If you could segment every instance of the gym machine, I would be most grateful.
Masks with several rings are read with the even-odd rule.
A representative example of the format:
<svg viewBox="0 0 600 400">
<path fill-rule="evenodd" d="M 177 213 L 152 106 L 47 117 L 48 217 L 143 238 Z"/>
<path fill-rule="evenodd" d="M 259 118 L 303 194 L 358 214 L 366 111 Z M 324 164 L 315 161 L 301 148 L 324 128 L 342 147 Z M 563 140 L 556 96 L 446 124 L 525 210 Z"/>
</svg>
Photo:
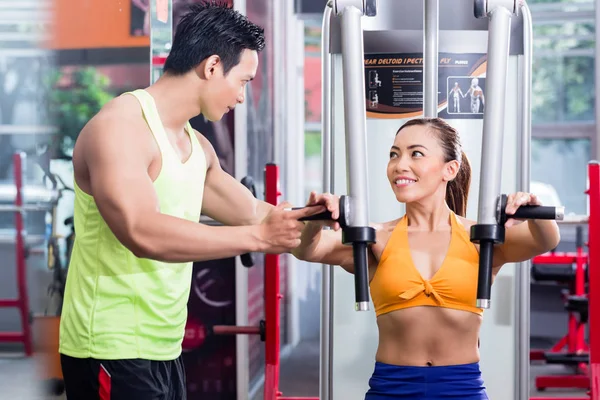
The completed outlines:
<svg viewBox="0 0 600 400">
<path fill-rule="evenodd" d="M 490 308 L 492 270 L 494 245 L 503 243 L 505 234 L 504 225 L 508 218 L 563 220 L 565 207 L 535 206 L 522 206 L 512 215 L 507 215 L 505 211 L 507 195 L 496 195 L 500 192 L 502 163 L 500 148 L 503 144 L 505 102 L 506 98 L 506 80 L 510 34 L 510 18 L 517 9 L 519 1 L 495 1 L 475 0 L 475 17 L 490 19 L 488 50 L 488 99 L 484 115 L 481 182 L 480 186 L 478 223 L 471 228 L 471 241 L 480 244 L 480 269 L 478 285 L 477 307 Z M 344 244 L 353 244 L 356 272 L 356 311 L 368 310 L 368 280 L 366 251 L 368 243 L 374 243 L 374 229 L 369 227 L 367 174 L 366 159 L 366 116 L 362 99 L 366 99 L 363 66 L 364 53 L 360 18 L 364 15 L 374 16 L 376 12 L 376 1 L 364 0 L 364 8 L 355 4 L 363 1 L 337 0 L 330 3 L 335 13 L 341 16 L 344 83 L 347 157 L 353 161 L 348 163 L 348 196 L 340 196 L 341 221 Z M 426 43 L 426 55 L 424 59 L 425 75 L 433 81 L 425 79 L 424 102 L 427 109 L 426 115 L 437 116 L 437 106 L 435 85 L 437 81 L 437 64 L 428 60 L 437 58 L 437 46 Z M 432 10 L 431 1 L 426 0 L 426 28 L 433 24 L 427 11 Z M 309 219 L 330 219 L 330 214 L 326 212 Z M 426 30 L 425 39 L 437 38 L 437 33 L 432 34 Z M 325 138 L 324 143 L 331 139 Z"/>
<path fill-rule="evenodd" d="M 27 279 L 27 263 L 26 265 L 27 252 L 25 240 L 25 213 L 28 211 L 50 211 L 51 207 L 47 204 L 46 205 L 36 204 L 26 204 L 26 200 L 24 196 L 24 171 L 26 159 L 25 153 L 20 152 L 13 154 L 13 170 L 15 186 L 14 205 L 4 205 L 0 206 L 0 212 L 14 212 L 15 224 L 15 251 L 17 286 L 17 297 L 8 299 L 0 299 L 0 308 L 17 308 L 20 316 L 22 328 L 21 332 L 4 332 L 0 333 L 0 342 L 23 343 L 25 354 L 28 358 L 33 355 L 33 345 Z"/>
<path fill-rule="evenodd" d="M 258 335 L 265 344 L 265 361 L 264 400 L 319 400 L 318 398 L 310 397 L 303 398 L 299 397 L 284 397 L 279 388 L 281 322 L 280 303 L 283 297 L 280 290 L 280 254 L 265 254 L 264 284 L 264 320 L 257 326 L 233 326 L 217 325 L 210 328 L 209 334 L 226 335 Z M 279 167 L 275 164 L 267 164 L 265 168 L 265 202 L 276 206 L 279 202 L 280 190 Z M 243 266 L 253 267 L 251 254 L 243 254 L 242 259 Z"/>
<path fill-rule="evenodd" d="M 570 375 L 552 375 L 536 377 L 535 384 L 538 390 L 553 388 L 570 388 L 589 389 L 589 400 L 600 400 L 598 368 L 599 359 L 598 352 L 594 352 L 594 346 L 600 346 L 600 322 L 598 313 L 593 313 L 594 293 L 600 291 L 600 275 L 598 275 L 600 236 L 600 165 L 597 161 L 590 161 L 587 170 L 589 185 L 587 192 L 589 202 L 589 215 L 582 219 L 565 219 L 562 224 L 588 224 L 587 254 L 583 250 L 583 233 L 578 230 L 578 247 L 576 253 L 551 253 L 534 258 L 533 263 L 537 265 L 546 264 L 575 264 L 575 271 L 568 274 L 540 273 L 533 269 L 532 273 L 541 280 L 573 281 L 574 293 L 565 297 L 565 309 L 570 312 L 568 334 L 548 352 L 531 351 L 531 360 L 542 360 L 547 363 L 574 366 L 577 373 Z M 529 400 L 547 400 L 551 399 L 574 400 L 583 397 L 533 397 Z M 589 328 L 588 341 L 585 343 L 584 326 L 587 322 Z M 574 314 L 579 314 L 579 320 Z"/>
<path fill-rule="evenodd" d="M 343 77 L 343 106 L 346 161 L 346 177 L 348 195 L 340 197 L 341 225 L 344 243 L 353 245 L 356 271 L 354 279 L 356 311 L 368 311 L 368 279 L 365 249 L 374 239 L 374 233 L 369 227 L 367 175 L 366 98 L 364 64 L 364 33 L 361 17 L 377 17 L 383 2 L 385 12 L 393 12 L 390 2 L 362 0 L 331 0 L 324 10 L 322 38 L 323 92 L 322 135 L 324 192 L 335 192 L 333 182 L 335 175 L 332 166 L 336 161 L 336 146 L 333 141 L 335 120 L 332 115 L 336 109 L 334 92 L 336 87 L 335 65 L 331 54 L 341 54 L 341 70 Z M 521 14 L 523 18 L 523 44 L 524 64 L 520 84 L 524 89 L 520 119 L 521 138 L 517 147 L 521 154 L 518 190 L 529 192 L 531 124 L 530 112 L 531 88 L 532 30 L 531 16 L 526 2 L 519 0 L 474 0 L 472 9 L 476 19 L 487 19 L 487 91 L 483 122 L 477 223 L 471 229 L 471 241 L 480 245 L 480 262 L 477 289 L 477 307 L 490 309 L 493 256 L 494 246 L 504 242 L 505 234 L 504 224 L 508 218 L 563 220 L 564 207 L 532 206 L 520 207 L 514 215 L 505 215 L 506 195 L 501 194 L 502 169 L 505 123 L 505 111 L 511 30 L 511 17 Z M 439 0 L 423 0 L 423 116 L 435 118 L 438 114 L 438 72 Z M 528 398 L 529 332 L 529 310 L 529 273 L 528 262 L 517 273 L 518 344 L 516 373 L 518 377 L 517 398 L 522 399 Z M 321 384 L 321 398 L 325 400 L 332 398 L 331 379 L 332 318 L 330 314 L 333 300 L 331 267 L 325 266 L 323 270 Z M 329 218 L 329 214 L 325 213 L 315 218 Z M 338 37 L 332 37 L 334 23 Z M 366 24 L 370 18 L 363 18 Z"/>
</svg>

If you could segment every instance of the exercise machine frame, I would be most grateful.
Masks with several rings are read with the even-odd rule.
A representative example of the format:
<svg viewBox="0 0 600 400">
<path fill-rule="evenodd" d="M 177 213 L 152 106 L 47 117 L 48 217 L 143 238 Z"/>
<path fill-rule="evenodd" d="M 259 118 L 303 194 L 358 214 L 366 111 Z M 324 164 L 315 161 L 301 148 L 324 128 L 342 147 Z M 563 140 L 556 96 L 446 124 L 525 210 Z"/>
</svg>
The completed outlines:
<svg viewBox="0 0 600 400">
<path fill-rule="evenodd" d="M 484 116 L 480 182 L 477 223 L 471 228 L 471 241 L 480 245 L 479 277 L 477 287 L 477 306 L 485 309 L 490 308 L 493 258 L 493 247 L 504 242 L 505 230 L 505 196 L 501 194 L 502 152 L 497 151 L 504 145 L 504 125 L 511 26 L 511 18 L 520 11 L 523 16 L 523 36 L 524 56 L 520 82 L 525 89 L 520 113 L 521 139 L 520 175 L 517 186 L 519 191 L 529 191 L 530 169 L 531 114 L 532 22 L 529 9 L 525 0 L 473 0 L 475 18 L 489 18 L 487 62 L 487 100 Z M 334 16 L 340 19 L 340 33 L 343 81 L 346 155 L 353 163 L 347 163 L 348 203 L 345 214 L 351 218 L 350 225 L 356 225 L 362 228 L 368 225 L 368 191 L 362 180 L 368 174 L 365 157 L 366 125 L 363 34 L 360 19 L 363 15 L 374 16 L 377 11 L 376 2 L 365 0 L 330 0 L 324 10 L 322 40 L 323 125 L 322 130 L 324 192 L 332 192 L 333 163 L 332 128 L 332 76 L 330 19 Z M 439 2 L 435 0 L 423 0 L 424 43 L 423 58 L 424 62 L 423 115 L 427 117 L 437 117 L 437 58 L 439 31 Z M 529 384 L 522 377 L 529 376 L 529 262 L 524 262 L 517 274 L 517 348 L 516 373 L 521 379 L 517 381 L 516 396 L 522 400 L 529 397 Z M 328 400 L 331 396 L 331 337 L 332 275 L 330 266 L 323 265 L 321 364 L 321 399 Z M 362 254 L 357 254 L 357 242 L 343 241 L 353 243 L 355 251 L 355 283 L 356 309 L 360 311 L 369 309 L 360 305 L 368 299 L 365 265 Z M 514 217 L 528 219 L 563 219 L 564 208 L 543 207 L 521 207 Z M 356 220 L 351 219 L 357 214 L 361 216 Z"/>
<path fill-rule="evenodd" d="M 600 346 L 600 313 L 592 313 L 597 299 L 593 293 L 600 293 L 600 272 L 599 268 L 600 256 L 600 165 L 598 161 L 590 161 L 588 165 L 588 171 L 589 186 L 586 192 L 589 199 L 588 236 L 588 311 L 589 335 L 588 339 L 589 347 L 589 362 L 587 370 L 587 376 L 581 375 L 543 377 L 541 382 L 536 381 L 536 385 L 551 387 L 572 388 L 589 388 L 587 400 L 600 400 L 600 352 L 595 352 L 593 348 Z M 585 399 L 585 397 L 539 397 L 530 397 L 530 400 L 568 400 Z"/>
<path fill-rule="evenodd" d="M 259 326 L 226 326 L 220 325 L 212 327 L 213 334 L 238 334 L 259 335 L 265 343 L 265 361 L 264 400 L 319 400 L 319 397 L 285 397 L 279 389 L 280 381 L 280 339 L 281 335 L 280 302 L 283 297 L 280 290 L 280 254 L 265 254 L 264 275 L 264 319 Z M 265 167 L 265 201 L 270 204 L 277 205 L 279 196 L 281 197 L 278 165 L 268 163 Z"/>
<path fill-rule="evenodd" d="M 22 326 L 22 330 L 18 332 L 0 332 L 0 342 L 22 343 L 27 357 L 32 356 L 33 351 L 31 321 L 30 314 L 27 278 L 27 271 L 25 237 L 26 233 L 24 220 L 26 211 L 35 211 L 45 209 L 39 206 L 26 205 L 24 197 L 24 167 L 26 156 L 23 152 L 13 153 L 13 169 L 15 189 L 15 196 L 14 205 L 0 206 L 0 212 L 14 212 L 15 222 L 15 249 L 17 288 L 17 297 L 0 299 L 0 308 L 18 308 Z"/>
</svg>

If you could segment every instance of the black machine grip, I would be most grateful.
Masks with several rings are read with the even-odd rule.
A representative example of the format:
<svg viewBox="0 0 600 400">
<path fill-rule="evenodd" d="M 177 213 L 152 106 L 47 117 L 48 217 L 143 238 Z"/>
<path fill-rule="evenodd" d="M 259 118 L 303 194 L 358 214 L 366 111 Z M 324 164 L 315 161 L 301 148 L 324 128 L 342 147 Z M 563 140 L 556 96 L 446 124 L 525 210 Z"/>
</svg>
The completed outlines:
<svg viewBox="0 0 600 400">
<path fill-rule="evenodd" d="M 313 221 L 328 220 L 332 220 L 332 215 L 330 211 L 324 211 L 324 212 L 317 214 L 305 217 L 300 218 L 299 221 Z M 291 209 L 294 210 L 298 210 L 303 208 L 305 207 L 295 207 Z"/>
<path fill-rule="evenodd" d="M 477 292 L 477 307 L 489 308 L 489 305 L 491 297 L 492 275 L 494 243 L 494 241 L 483 241 L 480 243 L 479 270 Z"/>
<path fill-rule="evenodd" d="M 368 259 L 368 244 L 365 242 L 354 242 L 353 244 L 354 267 L 355 281 L 355 298 L 357 311 L 366 310 L 368 306 L 369 298 L 369 282 Z"/>
<path fill-rule="evenodd" d="M 576 227 L 576 246 L 579 250 L 579 248 L 583 248 L 585 245 L 584 236 L 583 227 L 579 225 L 579 226 Z"/>
<path fill-rule="evenodd" d="M 521 206 L 516 210 L 514 214 L 506 214 L 507 195 L 503 194 L 500 198 L 499 205 L 497 212 L 497 220 L 500 225 L 504 225 L 509 218 L 522 219 L 535 219 L 542 220 L 540 219 L 553 220 L 562 220 L 564 217 L 564 207 L 542 206 L 529 205 Z"/>
<path fill-rule="evenodd" d="M 347 228 L 349 219 L 347 208 L 348 202 L 345 195 L 340 196 L 339 211 L 339 216 L 337 220 L 341 228 Z M 330 211 L 324 211 L 324 212 L 309 216 L 300 218 L 299 221 L 333 221 L 332 215 Z M 299 210 L 305 207 L 295 207 L 290 210 Z"/>
<path fill-rule="evenodd" d="M 520 206 L 513 215 L 508 215 L 509 218 L 524 219 L 538 219 L 557 220 L 557 208 L 550 206 Z"/>
<path fill-rule="evenodd" d="M 246 176 L 240 181 L 252 194 L 256 199 L 256 189 L 254 181 L 251 176 Z M 254 266 L 254 258 L 252 253 L 247 253 L 239 255 L 243 266 L 249 268 Z"/>
</svg>

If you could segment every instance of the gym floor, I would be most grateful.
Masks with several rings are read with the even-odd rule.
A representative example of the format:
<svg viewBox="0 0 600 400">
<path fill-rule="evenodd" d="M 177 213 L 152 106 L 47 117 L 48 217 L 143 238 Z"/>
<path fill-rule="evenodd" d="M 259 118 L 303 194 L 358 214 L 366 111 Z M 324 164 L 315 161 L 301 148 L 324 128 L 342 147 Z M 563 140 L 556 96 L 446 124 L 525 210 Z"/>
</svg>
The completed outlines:
<svg viewBox="0 0 600 400">
<path fill-rule="evenodd" d="M 319 341 L 317 339 L 301 343 L 286 360 L 282 360 L 280 389 L 285 396 L 295 396 L 302 397 L 319 395 Z M 3 398 L 12 399 L 35 400 L 64 400 L 66 396 L 54 397 L 42 396 L 39 385 L 32 384 L 39 381 L 36 375 L 36 358 L 23 358 L 21 354 L 5 351 L 0 354 L 0 389 L 3 393 Z M 531 365 L 531 396 L 587 398 L 585 391 L 562 390 L 554 389 L 541 392 L 536 391 L 534 385 L 535 376 L 569 373 L 566 369 L 556 365 Z M 262 400 L 262 391 L 260 391 L 253 400 Z"/>
</svg>

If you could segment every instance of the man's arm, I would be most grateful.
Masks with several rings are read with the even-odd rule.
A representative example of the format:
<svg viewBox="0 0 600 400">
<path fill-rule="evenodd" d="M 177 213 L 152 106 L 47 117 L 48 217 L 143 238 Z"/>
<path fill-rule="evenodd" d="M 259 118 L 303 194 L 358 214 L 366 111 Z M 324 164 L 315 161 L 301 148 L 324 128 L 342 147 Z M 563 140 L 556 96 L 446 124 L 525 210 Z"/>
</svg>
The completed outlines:
<svg viewBox="0 0 600 400">
<path fill-rule="evenodd" d="M 134 131 L 137 124 L 105 117 L 92 123 L 81 136 L 82 142 L 80 152 L 89 172 L 92 195 L 102 216 L 119 241 L 138 257 L 154 259 L 167 262 L 186 262 L 225 258 L 253 251 L 280 251 L 295 247 L 299 242 L 301 223 L 297 221 L 301 213 L 279 210 L 267 224 L 239 227 L 219 227 L 209 226 L 160 213 L 158 199 L 147 170 L 152 158 L 151 151 L 143 150 L 146 146 L 141 145 L 139 132 Z"/>
<path fill-rule="evenodd" d="M 210 141 L 197 132 L 198 138 L 205 152 L 208 167 L 205 184 L 202 209 L 203 214 L 223 224 L 236 226 L 241 225 L 252 225 L 259 224 L 268 214 L 272 210 L 273 206 L 254 197 L 251 191 L 221 168 L 218 157 Z"/>
</svg>

